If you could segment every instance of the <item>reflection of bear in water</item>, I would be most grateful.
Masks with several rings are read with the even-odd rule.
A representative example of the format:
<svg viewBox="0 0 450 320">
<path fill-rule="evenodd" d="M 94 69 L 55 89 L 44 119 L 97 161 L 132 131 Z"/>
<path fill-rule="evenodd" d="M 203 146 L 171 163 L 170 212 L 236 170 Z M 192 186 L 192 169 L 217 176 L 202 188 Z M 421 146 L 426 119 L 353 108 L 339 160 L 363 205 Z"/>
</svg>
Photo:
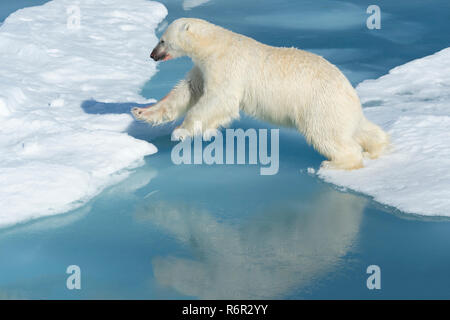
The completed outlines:
<svg viewBox="0 0 450 320">
<path fill-rule="evenodd" d="M 153 257 L 152 262 L 154 276 L 160 285 L 172 288 L 189 297 L 193 296 L 202 299 L 277 299 L 284 298 L 292 292 L 303 293 L 333 272 L 341 270 L 344 257 L 355 248 L 366 199 L 351 194 L 341 193 L 330 188 L 311 197 L 307 205 L 301 200 L 285 203 L 278 203 L 255 214 L 245 215 L 241 224 L 233 220 L 232 224 L 225 222 L 220 212 L 211 212 L 195 206 L 162 202 L 153 199 L 146 205 L 137 209 L 134 217 L 141 224 L 148 223 L 166 231 L 180 243 L 189 255 L 178 256 L 178 248 L 173 254 Z"/>
<path fill-rule="evenodd" d="M 147 108 L 135 108 L 131 111 L 137 119 L 156 124 L 174 120 L 186 114 L 184 121 L 174 135 L 178 139 L 197 134 L 195 122 L 199 121 L 203 130 L 216 129 L 229 123 L 238 117 L 241 110 L 252 116 L 280 125 L 296 127 L 314 147 L 318 151 L 331 161 L 324 161 L 322 165 L 329 168 L 346 169 L 355 169 L 363 166 L 363 154 L 375 159 L 381 154 L 389 143 L 387 134 L 364 117 L 357 93 L 343 74 L 333 65 L 320 56 L 293 48 L 283 48 L 271 47 L 202 20 L 183 18 L 175 21 L 170 25 L 152 53 L 152 59 L 164 61 L 186 55 L 192 59 L 195 65 L 185 80 L 181 81 L 167 96 L 155 105 Z"/>
</svg>

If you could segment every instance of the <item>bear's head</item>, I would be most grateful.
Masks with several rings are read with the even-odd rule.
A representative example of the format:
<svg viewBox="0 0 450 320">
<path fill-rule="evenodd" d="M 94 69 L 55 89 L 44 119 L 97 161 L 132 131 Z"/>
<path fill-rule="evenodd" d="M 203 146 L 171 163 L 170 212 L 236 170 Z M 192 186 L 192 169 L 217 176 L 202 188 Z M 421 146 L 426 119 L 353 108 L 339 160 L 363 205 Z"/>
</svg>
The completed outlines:
<svg viewBox="0 0 450 320">
<path fill-rule="evenodd" d="M 172 22 L 167 28 L 156 47 L 153 50 L 150 56 L 154 61 L 165 61 L 188 55 L 192 58 L 195 54 L 199 54 L 200 48 L 206 49 L 205 45 L 211 41 L 207 40 L 215 26 L 206 21 L 200 19 L 186 18 L 181 18 Z"/>
</svg>

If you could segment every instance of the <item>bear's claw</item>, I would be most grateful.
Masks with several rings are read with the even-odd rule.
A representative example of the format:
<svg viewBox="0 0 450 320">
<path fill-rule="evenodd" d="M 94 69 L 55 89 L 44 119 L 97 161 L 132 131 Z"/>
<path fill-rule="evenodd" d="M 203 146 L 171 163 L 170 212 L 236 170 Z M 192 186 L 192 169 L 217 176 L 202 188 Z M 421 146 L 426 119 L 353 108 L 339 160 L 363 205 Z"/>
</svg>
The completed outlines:
<svg viewBox="0 0 450 320">
<path fill-rule="evenodd" d="M 172 133 L 171 138 L 172 141 L 184 141 L 189 135 L 187 131 L 187 130 L 177 127 Z"/>
<path fill-rule="evenodd" d="M 144 120 L 143 115 L 144 110 L 142 110 L 142 108 L 141 108 L 136 107 L 132 108 L 131 112 L 136 119 L 139 120 Z"/>
</svg>

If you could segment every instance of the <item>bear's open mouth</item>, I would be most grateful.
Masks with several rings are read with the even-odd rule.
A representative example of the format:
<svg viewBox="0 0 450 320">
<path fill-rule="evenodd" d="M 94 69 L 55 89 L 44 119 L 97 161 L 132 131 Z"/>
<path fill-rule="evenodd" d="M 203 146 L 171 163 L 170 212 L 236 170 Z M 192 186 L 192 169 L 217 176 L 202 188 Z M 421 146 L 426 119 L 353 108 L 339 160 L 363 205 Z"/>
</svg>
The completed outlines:
<svg viewBox="0 0 450 320">
<path fill-rule="evenodd" d="M 172 59 L 172 56 L 169 54 L 164 55 L 160 60 L 163 61 L 167 61 Z"/>
<path fill-rule="evenodd" d="M 172 59 L 172 56 L 170 54 L 162 52 L 163 53 L 159 53 L 157 49 L 155 48 L 152 52 L 150 56 L 154 61 L 166 61 Z"/>
</svg>

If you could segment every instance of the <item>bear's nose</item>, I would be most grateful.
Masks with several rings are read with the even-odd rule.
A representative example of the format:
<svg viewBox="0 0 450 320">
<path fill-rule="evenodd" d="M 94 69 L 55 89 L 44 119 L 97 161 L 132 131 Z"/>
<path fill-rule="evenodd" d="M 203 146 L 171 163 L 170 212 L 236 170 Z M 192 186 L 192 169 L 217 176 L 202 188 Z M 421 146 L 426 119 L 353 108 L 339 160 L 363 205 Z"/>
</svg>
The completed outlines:
<svg viewBox="0 0 450 320">
<path fill-rule="evenodd" d="M 153 50 L 150 55 L 150 56 L 154 61 L 158 61 L 157 60 L 156 52 L 155 51 L 157 50 Z"/>
</svg>

